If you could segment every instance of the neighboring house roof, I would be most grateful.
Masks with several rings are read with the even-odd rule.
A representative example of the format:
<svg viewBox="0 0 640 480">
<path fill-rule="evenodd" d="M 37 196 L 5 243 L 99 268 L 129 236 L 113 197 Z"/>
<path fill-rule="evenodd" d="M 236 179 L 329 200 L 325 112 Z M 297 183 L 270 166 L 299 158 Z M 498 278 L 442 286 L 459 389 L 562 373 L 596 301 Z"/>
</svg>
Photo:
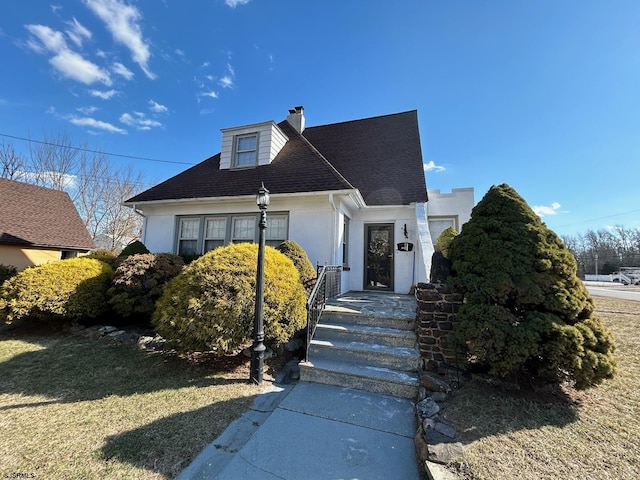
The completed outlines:
<svg viewBox="0 0 640 480">
<path fill-rule="evenodd" d="M 405 205 L 415 202 L 425 202 L 427 198 L 416 110 L 407 112 L 307 128 L 300 134 L 285 120 L 277 125 L 290 139 L 270 164 L 242 169 L 220 169 L 220 153 L 128 200 L 129 204 L 153 201 L 250 195 L 254 195 L 262 181 L 272 194 L 354 190 L 358 189 L 367 205 Z"/>
<path fill-rule="evenodd" d="M 0 178 L 0 243 L 81 250 L 89 250 L 94 247 L 94 243 L 69 196 L 66 192 L 6 179 Z"/>
</svg>

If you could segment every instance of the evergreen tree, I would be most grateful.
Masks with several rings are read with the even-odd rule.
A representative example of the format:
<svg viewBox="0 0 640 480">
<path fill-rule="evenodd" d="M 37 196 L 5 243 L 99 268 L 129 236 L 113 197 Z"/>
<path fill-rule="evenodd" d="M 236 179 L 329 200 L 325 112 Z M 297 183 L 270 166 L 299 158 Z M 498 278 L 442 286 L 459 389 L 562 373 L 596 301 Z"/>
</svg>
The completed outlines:
<svg viewBox="0 0 640 480">
<path fill-rule="evenodd" d="M 615 374 L 614 339 L 594 314 L 593 300 L 576 274 L 576 261 L 559 237 L 545 225 L 513 188 L 503 184 L 491 188 L 473 210 L 471 219 L 451 243 L 449 251 L 452 267 L 451 283 L 465 295 L 465 302 L 458 314 L 456 341 L 468 351 L 469 359 L 501 377 L 538 379 L 554 383 L 569 381 L 581 389 L 595 385 Z"/>
</svg>

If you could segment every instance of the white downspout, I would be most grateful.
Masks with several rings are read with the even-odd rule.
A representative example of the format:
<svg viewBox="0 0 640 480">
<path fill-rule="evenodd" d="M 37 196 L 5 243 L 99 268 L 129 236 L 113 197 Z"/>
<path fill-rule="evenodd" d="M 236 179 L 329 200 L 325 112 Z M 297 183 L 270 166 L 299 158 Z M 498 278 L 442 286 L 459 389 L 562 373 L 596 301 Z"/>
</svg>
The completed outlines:
<svg viewBox="0 0 640 480">
<path fill-rule="evenodd" d="M 147 217 L 141 212 L 143 211 L 138 210 L 135 204 L 133 206 L 133 210 L 136 214 L 140 215 L 143 219 L 143 223 L 141 235 L 141 242 L 146 245 L 146 239 L 147 221 Z"/>
</svg>

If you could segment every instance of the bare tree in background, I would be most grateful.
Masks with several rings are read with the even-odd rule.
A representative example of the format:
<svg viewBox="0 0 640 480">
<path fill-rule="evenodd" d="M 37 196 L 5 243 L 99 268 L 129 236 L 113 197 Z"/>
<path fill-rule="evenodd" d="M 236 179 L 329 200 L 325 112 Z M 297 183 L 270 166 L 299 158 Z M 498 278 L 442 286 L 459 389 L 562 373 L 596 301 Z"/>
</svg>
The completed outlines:
<svg viewBox="0 0 640 480">
<path fill-rule="evenodd" d="M 633 229 L 618 225 L 607 229 L 593 230 L 588 230 L 583 234 L 563 237 L 564 242 L 571 251 L 578 262 L 579 271 L 581 275 L 594 273 L 609 274 L 620 270 L 620 267 L 640 267 L 640 228 Z"/>
<path fill-rule="evenodd" d="M 25 168 L 26 163 L 26 159 L 22 156 L 16 153 L 14 145 L 10 141 L 5 143 L 4 140 L 0 145 L 0 178 L 3 178 L 15 180 L 20 180 L 21 175 Z"/>
<path fill-rule="evenodd" d="M 133 209 L 122 206 L 122 202 L 139 191 L 142 185 L 142 176 L 129 168 L 117 168 L 112 165 L 107 154 L 89 149 L 86 143 L 79 146 L 74 145 L 69 134 L 64 132 L 53 135 L 45 134 L 42 141 L 30 143 L 28 159 L 17 154 L 11 143 L 0 144 L 0 165 L 3 177 L 65 191 L 70 195 L 88 231 L 98 246 L 116 251 L 140 236 L 142 219 Z"/>
</svg>

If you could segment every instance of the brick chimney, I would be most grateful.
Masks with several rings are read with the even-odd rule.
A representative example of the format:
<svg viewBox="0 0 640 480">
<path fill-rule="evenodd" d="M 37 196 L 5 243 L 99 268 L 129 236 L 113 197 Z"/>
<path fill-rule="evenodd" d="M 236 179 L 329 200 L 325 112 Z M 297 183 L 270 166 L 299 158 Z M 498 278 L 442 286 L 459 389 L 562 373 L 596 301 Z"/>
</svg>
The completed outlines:
<svg viewBox="0 0 640 480">
<path fill-rule="evenodd" d="M 289 115 L 287 116 L 287 120 L 293 128 L 297 130 L 300 134 L 304 131 L 305 125 L 305 119 L 303 114 L 303 110 L 304 110 L 303 106 L 297 106 L 289 110 Z"/>
</svg>

